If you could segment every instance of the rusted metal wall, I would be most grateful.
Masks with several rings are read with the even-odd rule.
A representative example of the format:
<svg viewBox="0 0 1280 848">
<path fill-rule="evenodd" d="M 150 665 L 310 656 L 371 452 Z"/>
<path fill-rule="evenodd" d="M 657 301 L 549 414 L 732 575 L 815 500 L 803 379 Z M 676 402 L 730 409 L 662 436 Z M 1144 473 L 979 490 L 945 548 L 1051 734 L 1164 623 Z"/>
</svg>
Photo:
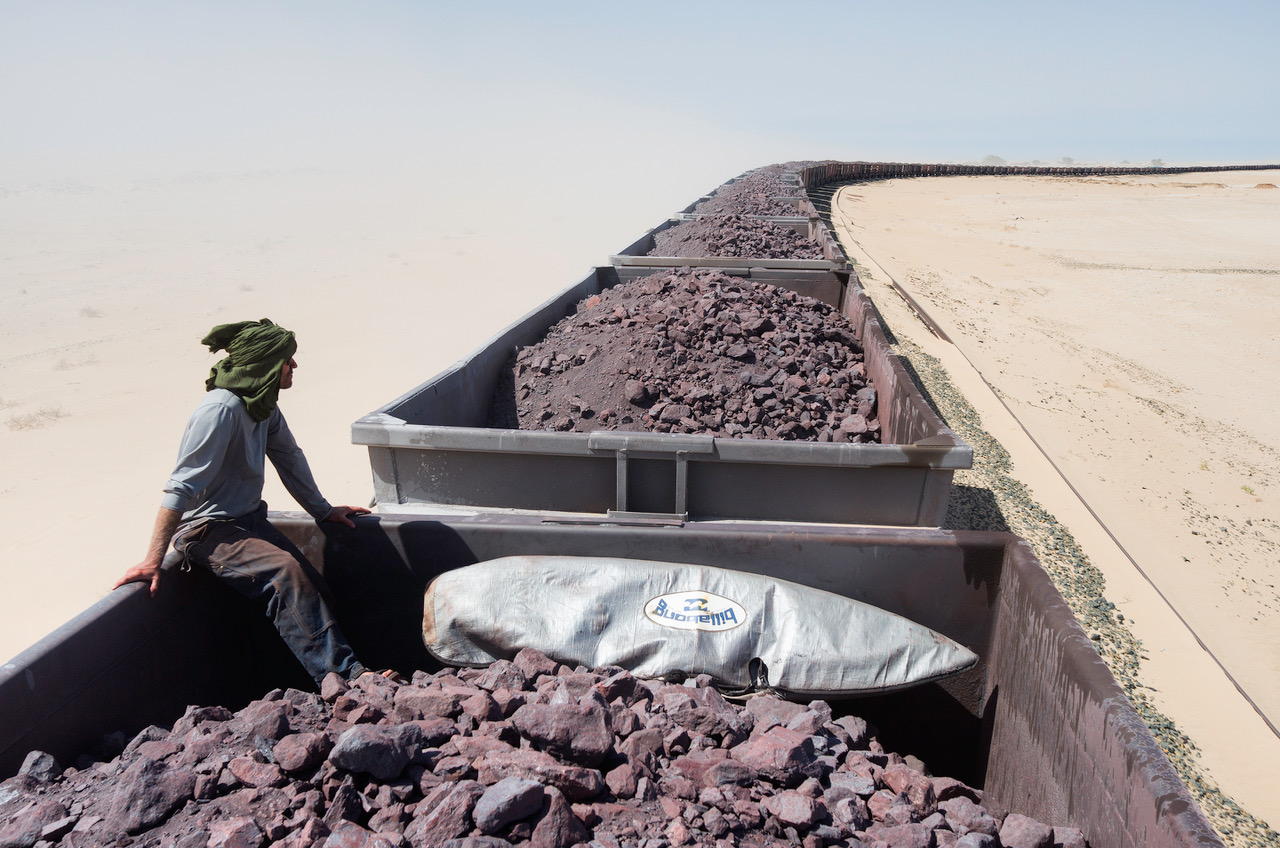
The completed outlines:
<svg viewBox="0 0 1280 848">
<path fill-rule="evenodd" d="M 1131 848 L 1221 844 L 1175 771 L 1128 700 L 1062 598 L 1035 561 L 1028 544 L 1020 540 L 1008 547 L 990 660 L 992 664 L 994 721 L 985 789 L 1011 808 L 1049 822 L 1070 821 L 1085 829 L 1091 844 Z"/>
<path fill-rule="evenodd" d="M 898 356 L 894 353 L 874 306 L 854 277 L 847 290 L 840 310 L 850 321 L 862 342 L 867 373 L 878 393 L 878 412 L 884 443 L 899 444 L 908 455 L 918 449 L 923 455 L 913 463 L 933 478 L 921 487 L 917 525 L 927 525 L 934 516 L 939 524 L 945 512 L 954 472 L 950 469 L 931 468 L 923 456 L 924 451 L 937 449 L 923 446 L 945 444 L 949 441 L 960 442 L 959 436 L 946 426 L 927 403 Z"/>
</svg>

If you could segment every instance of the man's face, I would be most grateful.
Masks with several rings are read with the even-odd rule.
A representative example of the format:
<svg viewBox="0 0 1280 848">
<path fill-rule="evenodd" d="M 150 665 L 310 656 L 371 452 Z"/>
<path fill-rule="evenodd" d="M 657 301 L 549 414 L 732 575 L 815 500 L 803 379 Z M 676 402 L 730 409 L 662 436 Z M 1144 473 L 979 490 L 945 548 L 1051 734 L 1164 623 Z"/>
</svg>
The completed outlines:
<svg viewBox="0 0 1280 848">
<path fill-rule="evenodd" d="M 293 372 L 297 365 L 296 360 L 291 357 L 282 368 L 280 376 L 279 388 L 282 390 L 291 388 L 293 380 Z"/>
</svg>

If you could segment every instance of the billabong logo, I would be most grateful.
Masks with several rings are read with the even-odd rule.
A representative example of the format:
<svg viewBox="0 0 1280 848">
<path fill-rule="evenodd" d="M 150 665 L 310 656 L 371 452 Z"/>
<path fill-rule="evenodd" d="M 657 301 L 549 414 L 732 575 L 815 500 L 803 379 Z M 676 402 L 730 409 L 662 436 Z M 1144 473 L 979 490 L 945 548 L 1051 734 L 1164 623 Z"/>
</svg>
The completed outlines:
<svg viewBox="0 0 1280 848">
<path fill-rule="evenodd" d="M 679 629 L 705 631 L 722 631 L 734 628 L 746 621 L 746 611 L 743 606 L 731 600 L 711 593 L 699 591 L 683 591 L 659 596 L 647 602 L 644 608 L 645 615 L 652 621 L 663 626 Z"/>
</svg>

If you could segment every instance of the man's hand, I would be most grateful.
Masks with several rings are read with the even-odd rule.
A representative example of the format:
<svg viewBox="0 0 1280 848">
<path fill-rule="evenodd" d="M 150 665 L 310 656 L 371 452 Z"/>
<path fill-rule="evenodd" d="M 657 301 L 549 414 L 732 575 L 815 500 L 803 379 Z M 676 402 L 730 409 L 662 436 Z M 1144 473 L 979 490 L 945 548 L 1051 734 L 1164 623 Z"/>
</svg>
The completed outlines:
<svg viewBox="0 0 1280 848">
<path fill-rule="evenodd" d="M 160 561 L 144 561 L 129 569 L 126 573 L 112 588 L 113 590 L 129 583 L 136 582 L 150 582 L 150 595 L 155 596 L 160 582 L 161 570 Z"/>
<path fill-rule="evenodd" d="M 369 514 L 370 510 L 362 507 L 346 506 L 335 506 L 323 520 L 339 523 L 353 529 L 355 525 L 349 516 Z"/>
<path fill-rule="evenodd" d="M 181 518 L 181 512 L 161 507 L 158 512 L 150 542 L 144 560 L 128 570 L 124 576 L 113 586 L 113 590 L 130 582 L 150 582 L 150 596 L 155 596 L 160 582 L 161 564 Z"/>
</svg>

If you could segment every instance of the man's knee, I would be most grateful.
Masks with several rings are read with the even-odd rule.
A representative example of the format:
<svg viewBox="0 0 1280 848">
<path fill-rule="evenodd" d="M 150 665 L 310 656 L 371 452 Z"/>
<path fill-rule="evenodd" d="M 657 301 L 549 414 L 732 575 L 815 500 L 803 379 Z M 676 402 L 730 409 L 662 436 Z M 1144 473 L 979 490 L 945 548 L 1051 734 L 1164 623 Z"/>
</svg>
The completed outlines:
<svg viewBox="0 0 1280 848">
<path fill-rule="evenodd" d="M 306 567 L 293 557 L 286 555 L 275 558 L 272 565 L 275 575 L 272 581 L 281 591 L 286 591 L 292 594 L 320 594 L 320 589 L 313 577 L 312 570 Z"/>
</svg>

